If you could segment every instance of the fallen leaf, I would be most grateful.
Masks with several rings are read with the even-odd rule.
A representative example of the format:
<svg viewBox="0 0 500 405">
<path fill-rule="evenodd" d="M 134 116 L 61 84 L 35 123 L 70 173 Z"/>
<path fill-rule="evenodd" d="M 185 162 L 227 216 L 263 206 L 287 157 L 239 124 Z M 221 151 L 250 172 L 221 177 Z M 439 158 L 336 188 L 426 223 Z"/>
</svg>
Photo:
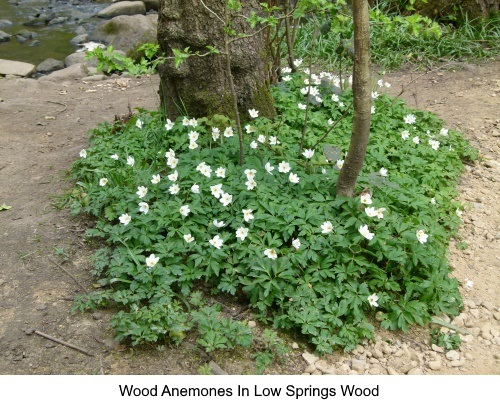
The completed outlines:
<svg viewBox="0 0 500 405">
<path fill-rule="evenodd" d="M 8 206 L 5 204 L 4 204 L 0 206 L 0 211 L 6 210 L 10 210 L 12 207 L 13 206 Z"/>
</svg>

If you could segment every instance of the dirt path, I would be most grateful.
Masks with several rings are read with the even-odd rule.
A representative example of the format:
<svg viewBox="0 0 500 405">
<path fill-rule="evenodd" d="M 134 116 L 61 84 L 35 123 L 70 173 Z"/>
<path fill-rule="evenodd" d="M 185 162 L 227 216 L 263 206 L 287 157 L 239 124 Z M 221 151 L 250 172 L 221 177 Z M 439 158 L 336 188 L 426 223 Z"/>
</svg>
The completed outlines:
<svg viewBox="0 0 500 405">
<path fill-rule="evenodd" d="M 128 102 L 134 107 L 153 108 L 157 106 L 157 78 L 119 79 L 85 83 L 80 80 L 56 83 L 22 79 L 0 79 L 0 202 L 13 208 L 0 214 L 0 374 L 194 374 L 210 359 L 187 341 L 180 348 L 133 349 L 115 345 L 108 324 L 113 310 L 87 314 L 70 314 L 74 296 L 83 289 L 58 267 L 58 263 L 87 288 L 92 288 L 88 257 L 92 249 L 84 242 L 83 233 L 87 226 L 83 218 L 72 219 L 67 211 L 53 209 L 51 196 L 59 194 L 71 185 L 63 174 L 88 143 L 87 131 L 100 122 L 126 112 Z M 480 66 L 465 65 L 465 69 L 431 73 L 412 83 L 402 95 L 411 105 L 436 112 L 444 119 L 448 127 L 463 130 L 480 150 L 484 159 L 468 169 L 461 181 L 460 200 L 469 206 L 463 215 L 462 241 L 468 244 L 467 250 L 458 250 L 454 242 L 451 248 L 451 259 L 460 280 L 467 278 L 475 282 L 472 290 L 463 292 L 470 309 L 491 307 L 490 316 L 481 311 L 471 325 L 481 331 L 481 326 L 493 324 L 499 329 L 500 281 L 498 274 L 499 266 L 500 214 L 498 198 L 500 189 L 500 60 Z M 427 370 L 426 373 L 451 374 L 500 374 L 500 347 L 489 340 L 477 336 L 463 348 L 469 355 L 466 365 L 458 368 L 445 365 L 437 371 Z M 216 360 L 228 373 L 245 373 L 252 368 L 245 356 L 237 353 L 221 353 Z M 303 372 L 307 364 L 302 360 L 302 346 L 285 363 L 274 368 L 273 373 L 294 374 Z M 392 83 L 391 93 L 398 94 L 401 84 L 410 82 L 420 74 L 404 72 L 385 78 Z M 88 356 L 32 333 L 33 328 L 92 352 L 93 356 Z M 421 343 L 428 337 L 416 331 L 409 337 Z"/>
</svg>

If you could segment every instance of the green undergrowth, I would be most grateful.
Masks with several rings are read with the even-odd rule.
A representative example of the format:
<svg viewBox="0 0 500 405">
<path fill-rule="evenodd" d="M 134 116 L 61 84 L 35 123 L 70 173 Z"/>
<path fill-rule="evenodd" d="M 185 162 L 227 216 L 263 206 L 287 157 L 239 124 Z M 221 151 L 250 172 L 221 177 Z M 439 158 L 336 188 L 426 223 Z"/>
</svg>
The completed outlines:
<svg viewBox="0 0 500 405">
<path fill-rule="evenodd" d="M 381 81 L 374 85 L 371 137 L 366 161 L 353 198 L 336 197 L 335 186 L 350 140 L 352 91 L 340 88 L 340 79 L 328 73 L 309 76 L 301 72 L 289 77 L 273 90 L 279 116 L 273 121 L 260 117 L 249 119 L 244 139 L 245 165 L 238 165 L 239 147 L 235 129 L 226 117 L 199 118 L 185 117 L 171 123 L 157 112 L 139 111 L 127 124 L 101 124 L 93 132 L 89 146 L 72 166 L 72 175 L 76 182 L 70 203 L 73 214 L 87 213 L 95 217 L 95 227 L 86 234 L 106 245 L 94 253 L 92 273 L 101 287 L 78 300 L 80 311 L 113 304 L 121 309 L 112 320 L 117 338 L 135 344 L 150 342 L 180 342 L 187 333 L 198 333 L 198 343 L 208 351 L 250 345 L 255 338 L 245 322 L 234 320 L 217 305 L 207 305 L 207 294 L 234 296 L 250 305 L 256 319 L 274 329 L 297 331 L 322 354 L 340 348 L 349 352 L 364 338 L 372 339 L 375 326 L 406 331 L 412 324 L 425 324 L 434 313 L 458 314 L 462 304 L 457 280 L 451 277 L 447 256 L 448 243 L 460 224 L 460 205 L 456 200 L 456 183 L 464 161 L 476 158 L 476 153 L 459 133 L 442 128 L 442 122 L 432 113 L 412 110 L 401 101 L 383 94 L 388 85 Z M 267 349 L 254 355 L 262 369 L 275 357 L 281 357 L 284 347 L 267 331 Z M 304 92 L 304 79 L 316 84 Z M 304 150 L 298 150 L 304 132 Z"/>
</svg>

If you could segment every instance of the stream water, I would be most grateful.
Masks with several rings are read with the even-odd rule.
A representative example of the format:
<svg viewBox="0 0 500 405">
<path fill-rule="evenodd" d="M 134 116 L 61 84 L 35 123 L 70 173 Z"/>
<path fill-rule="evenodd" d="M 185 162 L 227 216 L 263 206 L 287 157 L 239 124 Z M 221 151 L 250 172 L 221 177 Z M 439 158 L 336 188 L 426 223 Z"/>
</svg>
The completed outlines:
<svg viewBox="0 0 500 405">
<path fill-rule="evenodd" d="M 98 25 L 98 18 L 88 18 L 84 22 L 75 20 L 74 13 L 80 12 L 89 16 L 93 14 L 104 6 L 100 4 L 95 4 L 88 1 L 65 2 L 45 0 L 35 0 L 21 1 L 14 4 L 6 0 L 0 0 L 0 20 L 5 19 L 12 22 L 12 26 L 1 27 L 0 30 L 12 35 L 11 40 L 6 42 L 0 42 L 0 59 L 14 60 L 31 63 L 36 65 L 46 59 L 51 58 L 62 60 L 68 55 L 76 51 L 77 47 L 71 44 L 70 40 L 77 35 L 75 31 L 79 24 L 86 26 Z M 52 12 L 58 16 L 65 16 L 70 19 L 62 24 L 38 26 L 24 26 L 23 23 L 28 21 L 41 10 L 45 12 Z M 24 29 L 33 32 L 37 36 L 24 42 L 19 42 L 14 35 Z M 37 46 L 29 46 L 34 40 L 39 41 Z"/>
</svg>

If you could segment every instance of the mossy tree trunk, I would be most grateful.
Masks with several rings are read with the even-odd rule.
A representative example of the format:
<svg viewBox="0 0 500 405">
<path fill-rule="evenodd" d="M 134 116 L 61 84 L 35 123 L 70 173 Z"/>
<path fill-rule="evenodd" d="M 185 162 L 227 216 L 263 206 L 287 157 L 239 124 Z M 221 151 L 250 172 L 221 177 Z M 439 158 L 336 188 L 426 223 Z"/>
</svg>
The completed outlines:
<svg viewBox="0 0 500 405">
<path fill-rule="evenodd" d="M 354 29 L 354 57 L 353 80 L 353 95 L 354 99 L 353 104 L 354 109 L 353 124 L 351 139 L 347 157 L 339 175 L 337 186 L 337 194 L 342 196 L 353 197 L 357 178 L 362 168 L 366 153 L 370 131 L 371 99 L 370 45 L 368 0 L 352 0 L 353 9 Z"/>
<path fill-rule="evenodd" d="M 160 93 L 163 105 L 170 119 L 185 114 L 195 117 L 211 116 L 215 114 L 220 114 L 235 117 L 229 79 L 225 54 L 213 54 L 205 57 L 192 56 L 177 68 L 171 60 L 159 68 L 161 82 Z M 226 47 L 224 31 L 225 25 L 218 17 L 225 20 L 227 0 L 160 0 L 158 27 L 158 39 L 162 50 L 168 56 L 173 56 L 173 49 L 185 50 L 188 46 L 190 52 L 207 53 L 207 46 L 212 46 L 223 53 Z M 248 117 L 248 109 L 257 109 L 261 116 L 271 117 L 275 115 L 272 96 L 270 90 L 270 73 L 264 36 L 260 33 L 243 39 L 236 40 L 229 45 L 231 72 L 238 103 L 238 109 L 243 117 Z M 244 18 L 230 15 L 232 29 L 238 34 L 254 34 L 258 29 L 252 30 Z M 243 9 L 238 12 L 239 15 L 249 15 L 260 8 L 258 0 L 242 1 Z M 231 36 L 231 40 L 237 37 Z"/>
</svg>

